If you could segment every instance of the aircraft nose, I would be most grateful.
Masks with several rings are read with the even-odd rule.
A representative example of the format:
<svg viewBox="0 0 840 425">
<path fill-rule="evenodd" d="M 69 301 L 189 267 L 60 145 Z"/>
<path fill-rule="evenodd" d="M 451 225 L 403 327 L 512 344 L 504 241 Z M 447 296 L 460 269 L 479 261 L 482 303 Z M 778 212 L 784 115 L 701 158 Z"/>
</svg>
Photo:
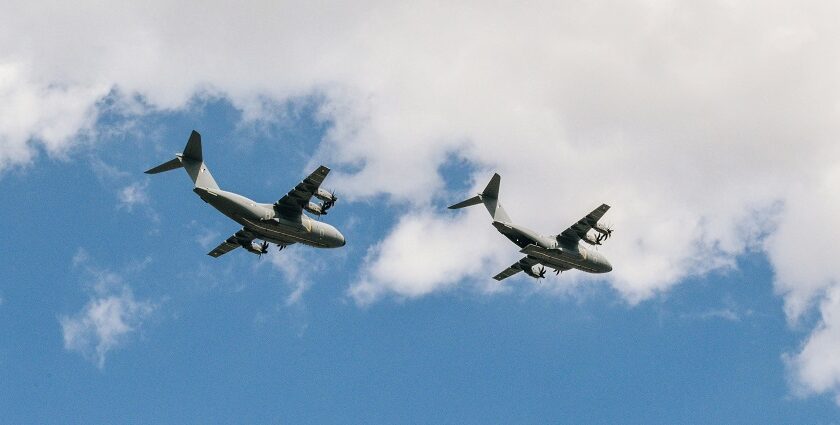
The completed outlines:
<svg viewBox="0 0 840 425">
<path fill-rule="evenodd" d="M 336 232 L 337 234 L 337 245 L 338 247 L 342 247 L 346 245 L 346 241 L 344 237 L 340 232 Z"/>
<path fill-rule="evenodd" d="M 613 270 L 613 268 L 610 262 L 606 260 L 604 260 L 604 273 L 609 272 Z"/>
</svg>

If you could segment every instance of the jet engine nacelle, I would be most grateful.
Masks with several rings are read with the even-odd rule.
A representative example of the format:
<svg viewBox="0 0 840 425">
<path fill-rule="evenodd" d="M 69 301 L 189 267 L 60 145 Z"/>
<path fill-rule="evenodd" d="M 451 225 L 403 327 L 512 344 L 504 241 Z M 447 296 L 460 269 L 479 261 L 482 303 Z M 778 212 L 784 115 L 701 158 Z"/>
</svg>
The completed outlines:
<svg viewBox="0 0 840 425">
<path fill-rule="evenodd" d="M 308 202 L 304 207 L 305 210 L 309 212 L 317 215 L 321 215 L 326 214 L 326 212 L 322 206 L 323 205 L 316 204 L 312 202 Z"/>
</svg>

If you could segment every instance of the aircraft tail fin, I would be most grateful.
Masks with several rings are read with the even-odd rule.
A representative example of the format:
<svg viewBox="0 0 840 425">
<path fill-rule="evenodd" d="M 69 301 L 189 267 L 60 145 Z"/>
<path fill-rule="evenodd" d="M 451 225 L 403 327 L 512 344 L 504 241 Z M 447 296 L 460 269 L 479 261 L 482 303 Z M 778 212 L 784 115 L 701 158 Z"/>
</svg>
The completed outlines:
<svg viewBox="0 0 840 425">
<path fill-rule="evenodd" d="M 193 130 L 190 136 L 182 154 L 184 158 L 200 162 L 203 162 L 203 158 L 201 140 L 201 135 L 197 131 Z"/>
<path fill-rule="evenodd" d="M 482 193 L 466 200 L 449 207 L 449 209 L 458 209 L 483 203 L 490 214 L 494 221 L 507 222 L 511 222 L 511 220 L 502 206 L 498 199 L 500 184 L 500 175 L 496 172 L 487 185 Z"/>
<path fill-rule="evenodd" d="M 146 174 L 155 174 L 183 167 L 193 180 L 195 187 L 200 187 L 212 189 L 219 189 L 218 185 L 203 161 L 203 157 L 201 143 L 201 136 L 197 131 L 193 130 L 182 154 L 176 154 L 175 158 L 149 170 L 145 171 Z"/>
</svg>

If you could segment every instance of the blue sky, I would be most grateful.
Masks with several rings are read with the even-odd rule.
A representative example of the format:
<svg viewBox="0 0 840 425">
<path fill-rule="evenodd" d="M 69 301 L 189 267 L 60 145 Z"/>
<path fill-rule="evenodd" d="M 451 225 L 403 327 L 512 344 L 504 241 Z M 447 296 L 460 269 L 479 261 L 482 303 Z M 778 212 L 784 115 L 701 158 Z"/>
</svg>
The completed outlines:
<svg viewBox="0 0 840 425">
<path fill-rule="evenodd" d="M 840 234 L 840 119 L 837 3 L 640 1 L 498 3 L 364 2 L 325 5 L 254 1 L 231 8 L 223 2 L 177 3 L 153 0 L 141 6 L 77 3 L 7 2 L 0 6 L 0 211 L 7 248 L 0 259 L 0 415 L 10 423 L 216 422 L 727 423 L 837 423 L 840 394 L 840 265 L 834 255 Z M 325 184 L 341 198 L 325 220 L 342 230 L 349 243 L 338 250 L 318 250 L 297 246 L 259 258 L 239 250 L 216 260 L 205 254 L 239 227 L 196 198 L 186 173 L 142 174 L 181 150 L 193 128 L 203 134 L 205 159 L 222 187 L 265 203 L 277 200 L 320 163 L 333 168 Z M 615 267 L 606 276 L 572 272 L 538 282 L 521 275 L 500 285 L 490 277 L 520 258 L 516 249 L 492 228 L 484 209 L 446 210 L 482 188 L 494 171 L 502 175 L 501 198 L 513 220 L 546 234 L 558 233 L 603 202 L 613 206 L 603 220 L 617 231 L 600 250 Z"/>
<path fill-rule="evenodd" d="M 740 255 L 737 268 L 685 281 L 669 293 L 631 307 L 612 289 L 596 281 L 570 295 L 544 297 L 526 290 L 530 279 L 511 280 L 507 294 L 487 295 L 457 289 L 415 300 L 387 301 L 359 308 L 347 294 L 370 246 L 386 234 L 396 215 L 391 209 L 344 201 L 326 218 L 344 230 L 349 242 L 344 251 L 321 251 L 295 245 L 277 258 L 301 261 L 308 287 L 298 302 L 286 303 L 296 283 L 265 260 L 240 252 L 215 260 L 198 240 L 205 231 L 225 236 L 237 227 L 192 195 L 188 178 L 180 172 L 150 178 L 140 173 L 163 158 L 160 150 L 179 150 L 190 130 L 205 122 L 205 157 L 221 185 L 265 201 L 279 196 L 303 175 L 303 167 L 325 128 L 305 110 L 289 122 L 263 130 L 237 129 L 238 113 L 224 100 L 200 103 L 180 114 L 155 114 L 135 123 L 152 141 L 119 136 L 79 149 L 63 160 L 41 159 L 38 165 L 3 176 L 4 193 L 16 203 L 3 202 L 3 217 L 14 217 L 15 226 L 6 226 L 7 239 L 22 241 L 0 259 L 5 275 L 0 310 L 3 339 L 0 354 L 3 419 L 13 423 L 198 422 L 348 422 L 771 423 L 833 423 L 838 409 L 827 397 L 800 399 L 791 395 L 781 354 L 796 349 L 802 334 L 787 327 L 780 300 L 773 292 L 771 269 L 762 253 Z M 99 361 L 94 353 L 65 348 L 60 320 L 78 314 L 90 300 L 102 296 L 93 288 L 107 273 L 132 290 L 134 301 L 151 306 Z M 120 188 L 133 181 L 142 184 L 149 199 L 129 209 L 117 201 Z M 455 182 L 464 177 L 460 166 L 447 167 L 447 178 Z M 102 164 L 116 168 L 117 181 L 100 177 Z M 271 177 L 253 171 L 273 169 Z"/>
</svg>

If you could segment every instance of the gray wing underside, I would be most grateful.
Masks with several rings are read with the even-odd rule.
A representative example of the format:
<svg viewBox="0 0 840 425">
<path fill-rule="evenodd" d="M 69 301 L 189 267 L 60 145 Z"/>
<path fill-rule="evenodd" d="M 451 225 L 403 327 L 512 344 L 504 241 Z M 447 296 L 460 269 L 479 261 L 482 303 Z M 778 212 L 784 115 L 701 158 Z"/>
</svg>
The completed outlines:
<svg viewBox="0 0 840 425">
<path fill-rule="evenodd" d="M 328 167 L 321 165 L 294 188 L 274 204 L 276 210 L 286 215 L 297 215 L 301 214 L 305 205 L 307 205 L 311 198 L 318 189 L 330 171 Z"/>
<path fill-rule="evenodd" d="M 208 255 L 216 258 L 233 250 L 253 241 L 254 237 L 240 230 L 212 250 Z"/>
<path fill-rule="evenodd" d="M 611 207 L 607 204 L 603 204 L 597 208 L 558 235 L 558 238 L 562 238 L 569 242 L 576 243 L 586 235 L 598 222 L 609 209 Z"/>
<path fill-rule="evenodd" d="M 525 267 L 531 267 L 538 262 L 526 256 L 506 269 L 501 272 L 492 278 L 498 281 L 501 281 L 514 275 L 524 270 Z"/>
</svg>

